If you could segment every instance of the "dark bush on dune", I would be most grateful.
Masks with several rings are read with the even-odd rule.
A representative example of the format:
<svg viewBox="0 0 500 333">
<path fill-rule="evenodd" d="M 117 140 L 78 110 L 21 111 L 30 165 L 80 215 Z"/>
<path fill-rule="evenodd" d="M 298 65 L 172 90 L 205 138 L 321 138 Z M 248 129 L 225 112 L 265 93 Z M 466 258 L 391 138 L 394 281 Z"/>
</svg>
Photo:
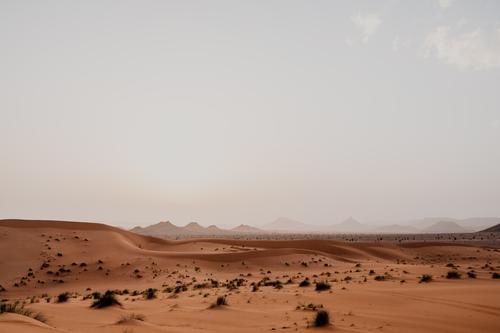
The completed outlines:
<svg viewBox="0 0 500 333">
<path fill-rule="evenodd" d="M 97 299 L 95 300 L 91 306 L 91 307 L 96 308 L 101 308 L 108 307 L 114 305 L 121 305 L 121 303 L 117 300 L 115 295 L 113 291 L 108 290 L 102 295 Z"/>
<path fill-rule="evenodd" d="M 218 296 L 215 303 L 211 304 L 210 308 L 214 308 L 226 305 L 228 305 L 225 296 Z"/>
<path fill-rule="evenodd" d="M 316 314 L 316 316 L 314 322 L 314 326 L 319 327 L 325 326 L 330 324 L 330 317 L 328 311 L 324 310 L 319 310 Z"/>
<path fill-rule="evenodd" d="M 317 282 L 315 286 L 316 286 L 315 290 L 317 291 L 321 291 L 328 290 L 331 288 L 330 284 L 326 282 Z"/>
<path fill-rule="evenodd" d="M 446 276 L 447 279 L 460 279 L 461 275 L 459 272 L 455 271 L 449 271 Z"/>
<path fill-rule="evenodd" d="M 99 292 L 93 292 L 92 294 L 92 298 L 96 300 L 100 299 L 102 296 L 103 295 Z"/>
<path fill-rule="evenodd" d="M 310 282 L 308 278 L 304 279 L 299 285 L 299 287 L 306 287 L 310 285 Z"/>
<path fill-rule="evenodd" d="M 223 305 L 227 305 L 227 304 L 225 296 L 219 296 L 217 299 L 216 303 L 218 306 Z"/>
<path fill-rule="evenodd" d="M 477 276 L 477 275 L 474 271 L 471 271 L 467 272 L 468 277 L 471 278 L 476 278 Z"/>
<path fill-rule="evenodd" d="M 420 283 L 427 283 L 432 281 L 432 275 L 427 274 L 423 274 L 425 275 L 422 275 L 420 279 Z"/>
<path fill-rule="evenodd" d="M 500 274 L 496 272 L 495 271 L 492 275 L 492 278 L 495 279 L 500 279 Z"/>
<path fill-rule="evenodd" d="M 68 301 L 70 297 L 70 296 L 69 292 L 66 292 L 59 294 L 57 298 L 57 302 L 59 303 L 63 303 Z"/>
<path fill-rule="evenodd" d="M 145 298 L 149 300 L 152 299 L 156 298 L 156 295 L 157 289 L 151 288 L 149 288 L 145 290 L 144 293 L 143 292 Z"/>
</svg>

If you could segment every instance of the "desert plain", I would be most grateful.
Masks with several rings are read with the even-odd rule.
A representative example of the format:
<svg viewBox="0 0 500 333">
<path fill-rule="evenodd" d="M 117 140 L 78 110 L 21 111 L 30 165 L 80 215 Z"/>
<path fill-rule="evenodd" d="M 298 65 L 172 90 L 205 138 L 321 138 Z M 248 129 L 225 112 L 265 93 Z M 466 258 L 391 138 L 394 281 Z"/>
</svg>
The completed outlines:
<svg viewBox="0 0 500 333">
<path fill-rule="evenodd" d="M 0 332 L 274 332 L 500 332 L 500 251 L 497 235 L 488 235 L 484 244 L 478 239 L 474 242 L 449 241 L 447 237 L 436 236 L 436 240 L 414 240 L 406 238 L 397 241 L 375 238 L 367 240 L 291 239 L 269 240 L 200 238 L 179 240 L 166 240 L 137 234 L 104 224 L 56 221 L 2 220 L 0 224 L 0 298 L 4 309 L 8 306 L 19 310 L 0 313 Z M 92 306 L 108 290 L 118 303 L 106 307 Z M 315 315 L 323 309 L 329 313 L 330 323 L 321 327 L 315 327 Z"/>
</svg>

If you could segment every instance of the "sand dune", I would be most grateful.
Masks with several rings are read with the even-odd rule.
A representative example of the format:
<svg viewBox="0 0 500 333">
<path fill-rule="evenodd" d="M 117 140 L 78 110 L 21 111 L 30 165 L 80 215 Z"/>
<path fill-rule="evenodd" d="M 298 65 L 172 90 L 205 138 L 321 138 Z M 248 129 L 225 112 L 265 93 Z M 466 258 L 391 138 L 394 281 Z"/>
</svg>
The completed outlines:
<svg viewBox="0 0 500 333">
<path fill-rule="evenodd" d="M 0 315 L 0 332 L 212 332 L 308 331 L 316 311 L 306 309 L 308 304 L 322 304 L 332 315 L 332 325 L 323 329 L 341 332 L 368 332 L 373 331 L 396 332 L 496 332 L 500 330 L 500 280 L 492 279 L 493 273 L 500 269 L 500 252 L 496 248 L 447 242 L 399 242 L 379 241 L 350 242 L 327 240 L 280 240 L 193 239 L 178 241 L 169 241 L 136 234 L 118 228 L 96 223 L 53 221 L 1 220 L 0 225 L 0 285 L 6 289 L 0 296 L 9 302 L 22 301 L 28 309 L 42 313 L 48 318 L 45 324 L 25 316 L 9 313 Z M 103 292 L 108 289 L 119 290 L 118 298 L 122 305 L 99 310 L 90 308 L 91 300 L 83 298 L 95 291 Z M 226 295 L 229 305 L 214 309 L 208 307 L 219 295 Z M 315 291 L 314 283 L 325 280 L 333 288 L 320 292 Z M 156 299 L 146 300 L 142 292 L 148 288 L 157 288 Z M 56 303 L 56 295 L 66 291 L 71 293 L 69 302 Z M 433 282 L 418 283 L 422 274 L 432 274 Z M 449 270 L 459 272 L 461 279 L 446 279 Z M 142 320 L 126 318 L 133 313 L 144 314 Z M 298 286 L 307 277 L 312 284 L 308 288 Z M 266 281 L 277 281 L 281 283 L 266 286 Z M 473 271 L 477 278 L 469 278 L 467 273 Z M 252 284 L 259 285 L 255 291 Z"/>
</svg>

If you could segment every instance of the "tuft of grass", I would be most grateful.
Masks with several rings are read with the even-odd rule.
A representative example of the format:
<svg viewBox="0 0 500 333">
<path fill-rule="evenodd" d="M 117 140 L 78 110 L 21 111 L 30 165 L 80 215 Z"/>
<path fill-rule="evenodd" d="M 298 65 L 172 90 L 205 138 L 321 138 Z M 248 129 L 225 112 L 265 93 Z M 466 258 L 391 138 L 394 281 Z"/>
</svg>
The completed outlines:
<svg viewBox="0 0 500 333">
<path fill-rule="evenodd" d="M 447 279 L 460 279 L 461 275 L 459 272 L 455 271 L 449 271 L 446 276 Z"/>
<path fill-rule="evenodd" d="M 156 295 L 157 289 L 153 288 L 149 288 L 145 290 L 143 294 L 144 294 L 145 299 L 150 300 L 156 298 Z"/>
<path fill-rule="evenodd" d="M 467 274 L 469 278 L 474 278 L 474 280 L 477 276 L 477 275 L 474 271 L 470 271 L 468 272 L 467 273 Z"/>
<path fill-rule="evenodd" d="M 143 321 L 145 320 L 145 316 L 143 314 L 139 314 L 131 313 L 132 314 L 122 315 L 120 318 L 117 322 L 117 324 L 121 324 L 126 323 L 132 320 Z"/>
<path fill-rule="evenodd" d="M 60 294 L 59 294 L 57 298 L 57 303 L 63 303 L 68 301 L 70 297 L 70 293 L 69 292 L 65 292 Z"/>
<path fill-rule="evenodd" d="M 427 283 L 432 281 L 433 280 L 432 275 L 428 274 L 423 274 L 425 275 L 422 275 L 419 282 L 422 283 Z"/>
<path fill-rule="evenodd" d="M 24 307 L 24 304 L 22 304 L 18 301 L 17 301 L 13 303 L 5 303 L 1 301 L 0 302 L 0 314 L 3 313 L 14 313 L 32 318 L 41 322 L 46 323 L 47 321 L 46 317 L 41 313 L 39 312 L 34 312 L 31 310 Z"/>
<path fill-rule="evenodd" d="M 96 308 L 101 308 L 108 307 L 114 305 L 121 305 L 121 303 L 117 300 L 115 295 L 113 291 L 109 290 L 107 290 L 103 295 L 99 295 L 99 299 L 98 297 L 92 304 L 91 307 Z"/>
<path fill-rule="evenodd" d="M 331 288 L 330 284 L 327 282 L 317 282 L 315 286 L 315 290 L 317 291 L 321 291 L 328 290 Z"/>
<path fill-rule="evenodd" d="M 492 279 L 500 279 L 500 274 L 496 272 L 495 271 L 492 275 Z"/>
<path fill-rule="evenodd" d="M 328 311 L 324 310 L 319 310 L 316 314 L 314 321 L 314 326 L 317 327 L 321 327 L 326 326 L 330 324 L 330 317 Z"/>
<path fill-rule="evenodd" d="M 385 280 L 385 276 L 383 275 L 379 275 L 375 276 L 374 280 L 377 281 L 383 281 Z"/>
<path fill-rule="evenodd" d="M 323 308 L 323 306 L 322 304 L 318 304 L 310 303 L 306 305 L 304 304 L 300 304 L 296 306 L 296 310 L 312 311 L 316 311 Z"/>
<path fill-rule="evenodd" d="M 225 296 L 218 296 L 215 303 L 211 304 L 210 308 L 214 308 L 226 305 L 228 305 L 227 301 Z"/>
<path fill-rule="evenodd" d="M 310 284 L 310 282 L 308 278 L 305 278 L 299 285 L 299 287 L 308 287 Z"/>
</svg>

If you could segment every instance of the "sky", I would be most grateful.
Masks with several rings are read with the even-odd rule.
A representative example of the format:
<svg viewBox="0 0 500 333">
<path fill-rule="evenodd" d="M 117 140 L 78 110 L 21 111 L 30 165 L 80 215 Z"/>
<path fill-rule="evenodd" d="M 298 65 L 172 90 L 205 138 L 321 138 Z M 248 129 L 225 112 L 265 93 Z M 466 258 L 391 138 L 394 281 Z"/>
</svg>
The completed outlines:
<svg viewBox="0 0 500 333">
<path fill-rule="evenodd" d="M 2 1 L 0 7 L 0 218 L 20 218 L 94 221 L 127 227 L 169 220 L 181 226 L 193 220 L 205 225 L 233 226 L 243 223 L 259 226 L 283 215 L 309 224 L 324 225 L 338 223 L 351 216 L 365 223 L 406 220 L 431 216 L 467 217 L 500 216 L 500 2 L 494 0 L 358 1 Z"/>
</svg>

